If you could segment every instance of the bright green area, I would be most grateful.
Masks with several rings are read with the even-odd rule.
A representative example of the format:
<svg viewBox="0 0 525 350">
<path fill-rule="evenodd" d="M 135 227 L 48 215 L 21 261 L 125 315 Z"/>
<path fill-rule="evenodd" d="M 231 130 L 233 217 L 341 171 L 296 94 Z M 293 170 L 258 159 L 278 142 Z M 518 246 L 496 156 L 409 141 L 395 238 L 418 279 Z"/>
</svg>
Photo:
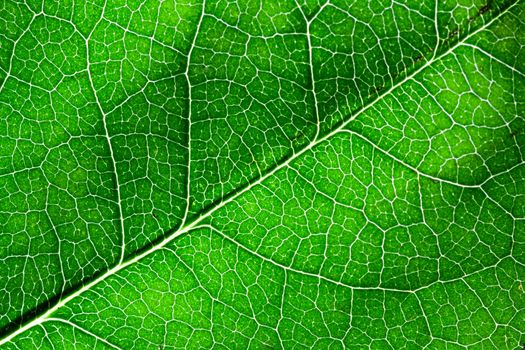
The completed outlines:
<svg viewBox="0 0 525 350">
<path fill-rule="evenodd" d="M 521 1 L 329 1 L 139 1 L 6 1 L 0 2 L 0 335 L 0 347 L 8 349 L 199 349 L 305 349 L 518 349 L 525 343 L 525 4 Z"/>
</svg>

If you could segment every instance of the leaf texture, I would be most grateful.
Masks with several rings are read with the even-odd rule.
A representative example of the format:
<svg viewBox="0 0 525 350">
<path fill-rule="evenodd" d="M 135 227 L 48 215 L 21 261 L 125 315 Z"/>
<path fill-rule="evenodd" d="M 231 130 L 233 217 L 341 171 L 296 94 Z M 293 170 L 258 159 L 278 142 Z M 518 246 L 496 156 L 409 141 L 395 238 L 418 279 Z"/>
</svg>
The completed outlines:
<svg viewBox="0 0 525 350">
<path fill-rule="evenodd" d="M 525 20 L 524 1 L 437 0 L 433 1 L 280 1 L 136 0 L 26 1 L 7 0 L 0 3 L 0 305 L 0 347 L 7 349 L 112 349 L 236 348 L 335 349 L 518 349 L 525 343 Z"/>
</svg>

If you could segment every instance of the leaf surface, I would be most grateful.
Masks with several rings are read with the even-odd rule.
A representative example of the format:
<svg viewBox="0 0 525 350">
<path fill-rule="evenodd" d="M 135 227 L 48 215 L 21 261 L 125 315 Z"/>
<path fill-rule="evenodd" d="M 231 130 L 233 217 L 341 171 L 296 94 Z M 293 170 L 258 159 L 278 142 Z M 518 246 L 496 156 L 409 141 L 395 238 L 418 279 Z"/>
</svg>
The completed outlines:
<svg viewBox="0 0 525 350">
<path fill-rule="evenodd" d="M 346 1 L 205 1 L 33 1 L 25 3 L 7 0 L 0 10 L 0 311 L 1 346 L 10 349 L 45 348 L 117 348 L 121 349 L 198 348 L 373 348 L 380 349 L 461 348 L 517 349 L 525 343 L 525 162 L 525 4 L 521 1 Z"/>
</svg>

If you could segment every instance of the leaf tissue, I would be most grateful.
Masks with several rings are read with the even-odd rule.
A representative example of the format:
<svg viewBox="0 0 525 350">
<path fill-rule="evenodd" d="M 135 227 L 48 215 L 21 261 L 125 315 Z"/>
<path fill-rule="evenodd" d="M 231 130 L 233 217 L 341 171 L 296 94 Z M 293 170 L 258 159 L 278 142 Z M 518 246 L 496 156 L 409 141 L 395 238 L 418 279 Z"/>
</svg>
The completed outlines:
<svg viewBox="0 0 525 350">
<path fill-rule="evenodd" d="M 521 0 L 46 0 L 0 0 L 0 349 L 522 349 L 525 338 L 525 2 Z"/>
</svg>

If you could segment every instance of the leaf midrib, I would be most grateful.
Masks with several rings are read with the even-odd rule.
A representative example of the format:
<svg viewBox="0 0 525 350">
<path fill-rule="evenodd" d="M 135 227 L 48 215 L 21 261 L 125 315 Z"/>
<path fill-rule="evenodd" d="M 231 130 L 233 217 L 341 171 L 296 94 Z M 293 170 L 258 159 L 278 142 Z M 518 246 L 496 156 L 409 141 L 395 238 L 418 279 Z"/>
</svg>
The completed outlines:
<svg viewBox="0 0 525 350">
<path fill-rule="evenodd" d="M 458 40 L 442 53 L 437 54 L 438 44 L 430 59 L 412 72 L 407 74 L 396 83 L 376 96 L 373 100 L 357 109 L 347 118 L 336 124 L 330 132 L 321 137 L 317 138 L 297 152 L 293 154 L 281 163 L 268 170 L 252 180 L 244 186 L 223 198 L 216 204 L 187 224 L 183 224 L 178 228 L 169 229 L 160 241 L 140 253 L 120 262 L 112 268 L 87 283 L 82 283 L 78 289 L 71 289 L 71 293 L 62 299 L 49 309 L 4 337 L 0 342 L 0 346 L 10 341 L 15 337 L 29 329 L 46 321 L 52 314 L 70 301 L 109 277 L 163 248 L 176 238 L 197 228 L 201 222 L 223 207 L 261 183 L 288 165 L 303 154 L 329 139 L 344 130 L 348 124 L 389 95 L 398 88 L 414 78 L 422 71 L 436 62 L 446 57 L 472 37 L 484 30 L 514 7 L 520 1 L 514 1 L 487 22 Z"/>
</svg>

